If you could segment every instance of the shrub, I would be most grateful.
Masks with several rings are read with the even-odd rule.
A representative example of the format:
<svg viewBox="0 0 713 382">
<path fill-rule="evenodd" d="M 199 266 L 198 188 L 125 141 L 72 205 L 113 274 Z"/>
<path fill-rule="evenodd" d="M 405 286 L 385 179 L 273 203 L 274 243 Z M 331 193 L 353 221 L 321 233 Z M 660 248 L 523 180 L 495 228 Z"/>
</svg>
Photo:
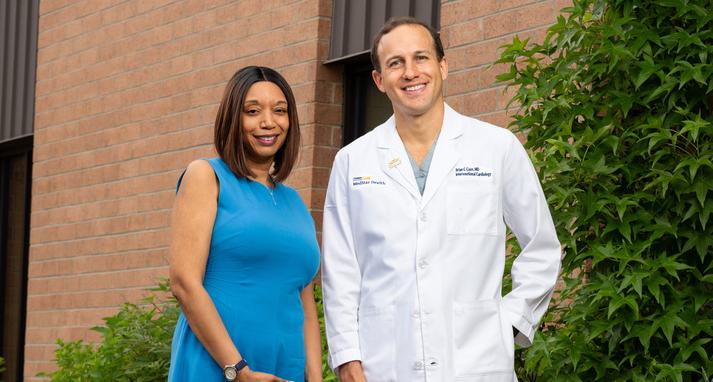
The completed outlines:
<svg viewBox="0 0 713 382">
<path fill-rule="evenodd" d="M 545 321 L 551 324 L 524 355 L 525 367 L 519 378 L 525 381 L 669 381 L 708 381 L 713 374 L 713 229 L 709 219 L 713 204 L 707 197 L 713 187 L 713 19 L 710 0 L 576 0 L 549 30 L 543 43 L 535 44 L 515 38 L 505 48 L 498 63 L 507 64 L 510 70 L 497 78 L 518 89 L 512 101 L 522 106 L 513 123 L 527 138 L 527 144 L 539 173 L 564 247 L 563 271 L 565 286 Z"/>
<path fill-rule="evenodd" d="M 88 344 L 80 340 L 71 342 L 57 341 L 58 347 L 55 353 L 58 370 L 52 373 L 40 373 L 40 376 L 49 376 L 53 382 L 112 381 L 162 382 L 167 380 L 170 360 L 171 344 L 173 334 L 180 310 L 174 297 L 169 297 L 168 280 L 162 280 L 152 292 L 159 292 L 150 295 L 139 305 L 128 303 L 123 304 L 116 315 L 104 319 L 106 325 L 92 328 L 102 335 L 102 341 L 97 345 Z M 335 382 L 336 378 L 327 365 L 327 358 L 321 293 L 321 289 L 317 284 L 315 292 L 322 336 L 322 366 L 324 382 Z M 2 372 L 2 358 L 0 358 L 0 372 Z"/>
<path fill-rule="evenodd" d="M 324 324 L 323 307 L 323 301 L 322 296 L 321 285 L 317 284 L 315 286 L 315 297 L 319 318 L 322 347 L 322 368 L 323 382 L 337 382 L 337 379 L 328 364 L 328 351 Z"/>
<path fill-rule="evenodd" d="M 80 340 L 72 342 L 57 341 L 58 347 L 55 353 L 58 370 L 52 373 L 40 373 L 50 377 L 52 382 L 78 381 L 166 381 L 168 374 L 172 337 L 179 311 L 176 301 L 171 297 L 164 297 L 168 291 L 168 283 L 165 279 L 152 291 L 161 293 L 161 298 L 153 293 L 139 305 L 128 303 L 123 304 L 116 315 L 104 319 L 106 325 L 91 328 L 102 335 L 102 341 L 97 345 L 87 344 Z"/>
</svg>

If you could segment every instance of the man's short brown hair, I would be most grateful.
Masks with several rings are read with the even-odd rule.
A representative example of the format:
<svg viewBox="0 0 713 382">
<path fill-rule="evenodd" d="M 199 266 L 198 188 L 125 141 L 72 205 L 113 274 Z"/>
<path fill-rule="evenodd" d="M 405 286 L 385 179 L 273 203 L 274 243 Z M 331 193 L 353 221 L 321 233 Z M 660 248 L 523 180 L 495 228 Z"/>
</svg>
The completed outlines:
<svg viewBox="0 0 713 382">
<path fill-rule="evenodd" d="M 289 175 L 297 160 L 300 142 L 300 131 L 295 98 L 289 85 L 282 75 L 270 68 L 257 66 L 248 66 L 237 71 L 228 82 L 216 116 L 214 128 L 214 144 L 217 152 L 221 158 L 238 177 L 254 177 L 247 164 L 246 150 L 241 115 L 246 96 L 251 86 L 257 82 L 264 81 L 272 82 L 281 89 L 286 99 L 289 124 L 285 141 L 274 157 L 274 170 L 272 174 L 273 178 L 276 182 L 284 181 Z"/>
<path fill-rule="evenodd" d="M 371 50 L 371 59 L 374 70 L 381 73 L 381 69 L 377 50 L 383 36 L 399 26 L 406 25 L 418 25 L 427 29 L 432 38 L 438 61 L 440 62 L 445 55 L 439 33 L 431 26 L 413 17 L 408 17 L 400 16 L 398 17 L 393 17 L 388 20 L 374 38 Z"/>
</svg>

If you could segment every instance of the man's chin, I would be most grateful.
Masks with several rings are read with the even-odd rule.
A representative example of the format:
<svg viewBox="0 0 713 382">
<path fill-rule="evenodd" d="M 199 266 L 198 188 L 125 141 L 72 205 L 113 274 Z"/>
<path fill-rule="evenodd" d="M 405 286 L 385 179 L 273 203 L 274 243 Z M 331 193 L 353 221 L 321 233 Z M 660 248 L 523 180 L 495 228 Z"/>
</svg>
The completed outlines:
<svg viewBox="0 0 713 382">
<path fill-rule="evenodd" d="M 411 105 L 403 105 L 399 109 L 402 115 L 414 118 L 417 118 L 424 115 L 430 111 L 434 107 L 429 104 L 425 104 L 415 105 Z"/>
</svg>

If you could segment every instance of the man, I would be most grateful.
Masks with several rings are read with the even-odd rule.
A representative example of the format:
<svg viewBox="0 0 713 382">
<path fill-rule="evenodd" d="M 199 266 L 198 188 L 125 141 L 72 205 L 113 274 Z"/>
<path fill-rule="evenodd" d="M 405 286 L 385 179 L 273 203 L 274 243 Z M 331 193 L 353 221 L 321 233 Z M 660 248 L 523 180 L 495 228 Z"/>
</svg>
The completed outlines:
<svg viewBox="0 0 713 382">
<path fill-rule="evenodd" d="M 335 158 L 325 203 L 323 231 L 323 287 L 330 362 L 343 381 L 440 381 L 514 381 L 514 343 L 525 346 L 531 345 L 537 325 L 545 312 L 559 272 L 560 247 L 541 186 L 524 148 L 510 131 L 458 114 L 444 103 L 442 87 L 449 71 L 438 34 L 426 25 L 412 18 L 391 19 L 376 37 L 372 48 L 373 78 L 378 88 L 389 97 L 395 114 L 389 120 L 341 150 Z M 501 291 L 505 259 L 505 223 L 513 231 L 523 248 L 512 268 L 513 290 L 503 297 Z"/>
</svg>

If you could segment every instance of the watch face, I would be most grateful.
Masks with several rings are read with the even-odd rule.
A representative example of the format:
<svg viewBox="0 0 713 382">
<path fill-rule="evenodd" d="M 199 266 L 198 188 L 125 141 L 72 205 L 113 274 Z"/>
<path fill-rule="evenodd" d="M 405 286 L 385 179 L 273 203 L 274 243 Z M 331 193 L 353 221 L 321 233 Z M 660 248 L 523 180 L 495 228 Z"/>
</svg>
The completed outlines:
<svg viewBox="0 0 713 382">
<path fill-rule="evenodd" d="M 230 381 L 234 381 L 237 376 L 237 371 L 235 367 L 233 366 L 228 366 L 224 368 L 224 375 L 225 379 Z"/>
</svg>

